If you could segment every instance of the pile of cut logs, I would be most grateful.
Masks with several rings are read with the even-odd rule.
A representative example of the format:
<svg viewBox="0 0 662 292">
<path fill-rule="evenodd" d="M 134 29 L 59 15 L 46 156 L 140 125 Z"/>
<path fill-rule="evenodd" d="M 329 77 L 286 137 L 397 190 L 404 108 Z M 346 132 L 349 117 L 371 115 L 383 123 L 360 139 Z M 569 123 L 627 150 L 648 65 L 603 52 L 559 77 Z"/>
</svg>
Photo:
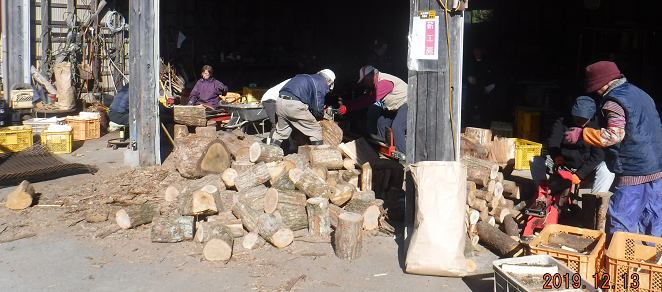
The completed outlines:
<svg viewBox="0 0 662 292">
<path fill-rule="evenodd" d="M 174 242 L 193 240 L 203 243 L 202 253 L 208 261 L 226 261 L 231 259 L 235 240 L 241 240 L 241 245 L 247 249 L 259 248 L 268 242 L 279 249 L 292 244 L 297 230 L 307 230 L 303 241 L 329 242 L 333 227 L 336 256 L 350 261 L 361 256 L 361 237 L 365 231 L 391 233 L 395 231 L 386 221 L 383 200 L 375 198 L 372 165 L 380 164 L 378 154 L 357 154 L 356 141 L 341 145 L 299 146 L 298 153 L 285 156 L 281 148 L 263 143 L 257 137 L 241 133 L 216 131 L 215 127 L 198 127 L 195 134 L 189 135 L 187 126 L 177 125 L 175 131 L 175 159 L 168 162 L 174 165 L 182 176 L 181 182 L 170 185 L 165 192 L 166 206 L 158 206 L 151 202 L 120 210 L 116 215 L 117 224 L 124 229 L 152 222 L 152 242 Z"/>
</svg>

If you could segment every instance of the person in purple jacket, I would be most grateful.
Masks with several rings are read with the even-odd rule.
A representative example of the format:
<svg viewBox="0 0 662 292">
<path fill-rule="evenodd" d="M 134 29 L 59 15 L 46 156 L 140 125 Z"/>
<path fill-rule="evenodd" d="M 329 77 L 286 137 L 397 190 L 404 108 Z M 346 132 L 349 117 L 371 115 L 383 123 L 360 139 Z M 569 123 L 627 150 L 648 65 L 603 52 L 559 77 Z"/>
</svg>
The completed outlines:
<svg viewBox="0 0 662 292">
<path fill-rule="evenodd" d="M 214 109 L 217 109 L 219 105 L 219 94 L 224 96 L 227 94 L 228 90 L 227 86 L 213 77 L 213 67 L 206 65 L 202 67 L 201 74 L 202 78 L 198 80 L 190 94 L 188 105 L 194 105 L 199 104 L 207 106 Z"/>
</svg>

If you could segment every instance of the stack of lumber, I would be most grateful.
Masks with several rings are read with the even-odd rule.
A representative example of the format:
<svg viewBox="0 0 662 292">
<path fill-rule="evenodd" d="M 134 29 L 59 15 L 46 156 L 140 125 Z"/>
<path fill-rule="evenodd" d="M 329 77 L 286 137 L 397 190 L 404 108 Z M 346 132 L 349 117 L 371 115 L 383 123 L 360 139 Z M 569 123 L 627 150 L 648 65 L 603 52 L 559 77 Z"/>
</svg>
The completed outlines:
<svg viewBox="0 0 662 292">
<path fill-rule="evenodd" d="M 467 127 L 461 137 L 461 156 L 469 156 L 490 161 L 495 162 L 501 165 L 507 164 L 510 160 L 515 158 L 515 142 L 507 137 L 502 137 L 492 136 L 491 130 L 478 128 Z"/>
<path fill-rule="evenodd" d="M 470 156 L 465 156 L 461 159 L 467 170 L 467 217 L 469 234 L 473 244 L 480 242 L 489 246 L 502 255 L 512 256 L 521 251 L 519 243 L 520 230 L 519 226 L 525 218 L 521 212 L 525 206 L 525 202 L 519 202 L 520 198 L 519 188 L 514 182 L 504 179 L 503 173 L 499 171 L 499 167 L 497 163 Z"/>
<path fill-rule="evenodd" d="M 164 92 L 164 97 L 172 99 L 170 98 L 180 97 L 184 86 L 184 79 L 178 75 L 174 67 L 169 63 L 165 64 L 161 58 L 160 77 L 160 84 L 161 88 Z"/>
<path fill-rule="evenodd" d="M 122 209 L 116 216 L 118 225 L 124 229 L 152 223 L 152 242 L 175 242 L 193 240 L 202 243 L 202 254 L 208 261 L 226 261 L 231 259 L 234 252 L 235 241 L 239 240 L 245 249 L 256 249 L 268 243 L 278 248 L 288 247 L 295 239 L 294 234 L 303 232 L 308 240 L 334 243 L 336 255 L 341 259 L 352 260 L 361 256 L 361 238 L 364 232 L 393 234 L 394 228 L 387 223 L 383 200 L 376 197 L 374 189 L 384 189 L 392 184 L 384 185 L 383 181 L 399 175 L 385 170 L 397 169 L 391 164 L 378 159 L 360 165 L 337 147 L 332 145 L 300 146 L 298 153 L 285 155 L 281 148 L 263 143 L 259 138 L 239 132 L 205 131 L 195 134 L 180 129 L 174 162 L 184 179 L 171 184 L 165 191 L 165 206 L 151 202 Z M 205 157 L 224 162 L 221 166 L 204 162 Z M 193 153 L 202 153 L 202 162 L 197 162 Z M 401 180 L 392 185 L 403 185 Z M 378 172 L 379 178 L 372 178 Z"/>
</svg>

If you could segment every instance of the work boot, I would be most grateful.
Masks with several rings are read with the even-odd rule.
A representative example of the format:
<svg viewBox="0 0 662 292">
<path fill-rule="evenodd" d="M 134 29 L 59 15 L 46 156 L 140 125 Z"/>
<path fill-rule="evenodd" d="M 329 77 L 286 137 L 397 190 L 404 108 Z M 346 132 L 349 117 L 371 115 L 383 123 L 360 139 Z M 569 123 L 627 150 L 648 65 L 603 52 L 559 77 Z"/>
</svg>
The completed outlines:
<svg viewBox="0 0 662 292">
<path fill-rule="evenodd" d="M 312 140 L 311 145 L 316 146 L 323 145 L 323 141 L 319 140 L 321 141 L 313 141 Z"/>
</svg>

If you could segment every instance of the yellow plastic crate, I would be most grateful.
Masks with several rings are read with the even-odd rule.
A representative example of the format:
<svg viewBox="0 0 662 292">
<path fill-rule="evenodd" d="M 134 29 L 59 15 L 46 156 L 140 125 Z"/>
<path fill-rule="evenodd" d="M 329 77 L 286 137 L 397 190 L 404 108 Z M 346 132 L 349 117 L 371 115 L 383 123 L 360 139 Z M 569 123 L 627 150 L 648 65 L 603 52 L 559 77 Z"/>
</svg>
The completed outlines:
<svg viewBox="0 0 662 292">
<path fill-rule="evenodd" d="M 0 128 L 0 153 L 13 152 L 17 152 L 25 149 L 33 145 L 33 140 L 32 127 L 24 125 L 22 126 L 15 126 Z"/>
<path fill-rule="evenodd" d="M 67 124 L 73 128 L 73 140 L 76 141 L 95 139 L 100 138 L 100 119 L 77 119 L 67 118 L 66 120 Z"/>
<path fill-rule="evenodd" d="M 631 233 L 623 232 L 615 232 L 609 247 L 606 252 L 606 265 L 610 287 L 616 287 L 610 291 L 634 291 L 643 292 L 662 291 L 662 265 L 658 263 L 662 255 L 662 238 Z"/>
<path fill-rule="evenodd" d="M 41 143 L 45 145 L 50 149 L 52 153 L 57 154 L 66 154 L 72 152 L 73 128 L 69 131 L 55 132 L 48 132 L 44 131 L 41 135 Z M 48 128 L 45 129 L 48 130 Z"/>
<path fill-rule="evenodd" d="M 515 138 L 510 138 L 515 141 L 515 164 L 514 169 L 519 170 L 529 170 L 530 166 L 529 162 L 533 157 L 541 155 L 542 148 L 542 144 L 523 139 Z"/>
<path fill-rule="evenodd" d="M 243 89 L 243 93 L 242 95 L 246 96 L 247 103 L 256 103 L 260 102 L 262 97 L 266 92 L 269 89 L 250 87 L 244 87 Z"/>
<path fill-rule="evenodd" d="M 522 109 L 517 109 L 517 137 L 522 138 L 533 140 L 538 140 L 540 131 L 540 112 L 529 111 Z"/>
<path fill-rule="evenodd" d="M 570 226 L 556 224 L 546 225 L 539 235 L 530 242 L 530 254 L 535 255 L 549 255 L 560 261 L 573 270 L 580 274 L 580 276 L 590 281 L 594 279 L 593 276 L 597 273 L 602 274 L 602 270 L 604 263 L 605 242 L 606 236 L 604 232 L 588 229 L 579 228 Z M 548 244 L 550 235 L 562 233 L 577 235 L 586 238 L 597 239 L 598 241 L 588 255 L 584 255 L 568 251 L 566 252 L 548 248 L 541 246 Z"/>
</svg>

